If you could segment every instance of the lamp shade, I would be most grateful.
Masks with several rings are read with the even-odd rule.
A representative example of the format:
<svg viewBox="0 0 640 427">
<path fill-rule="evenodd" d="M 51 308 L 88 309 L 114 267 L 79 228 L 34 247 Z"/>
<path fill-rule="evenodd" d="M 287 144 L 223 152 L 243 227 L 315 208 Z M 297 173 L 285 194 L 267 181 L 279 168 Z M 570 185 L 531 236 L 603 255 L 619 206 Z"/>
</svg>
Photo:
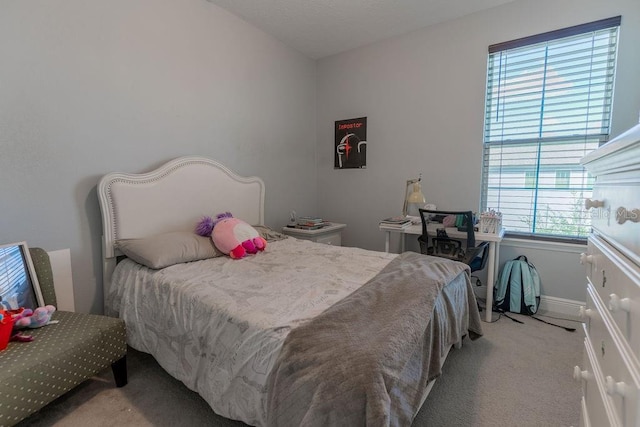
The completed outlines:
<svg viewBox="0 0 640 427">
<path fill-rule="evenodd" d="M 407 203 L 425 203 L 425 197 L 421 191 L 421 187 L 419 183 L 414 183 L 413 186 L 412 192 L 408 195 L 407 199 Z"/>
<path fill-rule="evenodd" d="M 414 208 L 420 204 L 425 204 L 425 198 L 421 191 L 420 180 L 421 182 L 421 173 L 417 179 L 411 179 L 406 181 L 405 194 L 403 204 L 403 208 L 402 215 L 407 216 L 409 207 Z M 408 190 L 412 184 L 411 191 Z"/>
</svg>

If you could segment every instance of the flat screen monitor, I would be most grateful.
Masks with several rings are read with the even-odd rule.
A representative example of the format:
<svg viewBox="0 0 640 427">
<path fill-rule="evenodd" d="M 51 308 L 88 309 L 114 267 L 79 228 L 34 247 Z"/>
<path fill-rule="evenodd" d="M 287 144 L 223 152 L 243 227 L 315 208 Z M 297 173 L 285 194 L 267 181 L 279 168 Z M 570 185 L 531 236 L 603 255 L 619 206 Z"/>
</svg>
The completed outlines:
<svg viewBox="0 0 640 427">
<path fill-rule="evenodd" d="M 17 242 L 19 243 L 0 244 L 0 297 L 2 302 L 8 302 L 11 308 L 17 308 L 21 307 L 34 309 L 45 304 L 44 303 L 41 291 L 26 242 Z"/>
</svg>

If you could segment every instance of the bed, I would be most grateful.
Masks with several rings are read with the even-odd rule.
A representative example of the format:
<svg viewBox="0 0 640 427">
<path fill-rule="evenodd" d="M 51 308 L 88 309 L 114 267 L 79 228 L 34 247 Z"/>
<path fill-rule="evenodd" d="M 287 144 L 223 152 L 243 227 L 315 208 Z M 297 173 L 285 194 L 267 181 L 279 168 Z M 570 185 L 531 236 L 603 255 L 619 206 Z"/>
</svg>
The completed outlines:
<svg viewBox="0 0 640 427">
<path fill-rule="evenodd" d="M 474 339 L 482 335 L 480 317 L 469 279 L 468 267 L 461 263 L 409 252 L 400 255 L 347 247 L 336 247 L 285 236 L 264 225 L 265 185 L 258 177 L 241 177 L 217 161 L 197 156 L 179 157 L 149 172 L 137 174 L 115 172 L 105 175 L 97 185 L 103 223 L 103 273 L 105 313 L 125 320 L 129 346 L 152 355 L 167 372 L 201 395 L 217 414 L 256 426 L 305 425 L 409 425 L 422 405 L 452 346 L 461 347 L 464 336 Z M 237 260 L 221 255 L 207 238 L 194 237 L 194 225 L 204 216 L 226 211 L 254 226 L 267 241 L 266 251 Z"/>
</svg>

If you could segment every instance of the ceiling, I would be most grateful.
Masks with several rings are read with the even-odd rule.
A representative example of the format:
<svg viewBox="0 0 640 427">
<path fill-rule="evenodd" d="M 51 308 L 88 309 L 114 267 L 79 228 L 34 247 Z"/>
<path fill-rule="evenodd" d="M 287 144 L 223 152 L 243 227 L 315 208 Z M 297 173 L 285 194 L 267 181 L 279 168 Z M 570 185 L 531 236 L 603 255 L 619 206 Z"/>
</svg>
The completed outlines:
<svg viewBox="0 0 640 427">
<path fill-rule="evenodd" d="M 317 59 L 413 31 L 434 24 L 514 1 L 515 0 L 207 0 L 234 14 L 289 46 L 312 58 Z"/>
</svg>

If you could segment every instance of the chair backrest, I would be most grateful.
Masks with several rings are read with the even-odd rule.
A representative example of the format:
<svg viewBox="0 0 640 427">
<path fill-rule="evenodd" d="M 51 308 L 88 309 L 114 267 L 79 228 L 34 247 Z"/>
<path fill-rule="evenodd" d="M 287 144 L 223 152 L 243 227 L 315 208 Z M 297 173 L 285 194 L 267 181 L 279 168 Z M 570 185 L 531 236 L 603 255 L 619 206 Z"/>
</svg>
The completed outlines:
<svg viewBox="0 0 640 427">
<path fill-rule="evenodd" d="M 475 247 L 475 236 L 473 218 L 473 211 L 446 211 L 422 209 L 419 209 L 419 213 L 421 218 L 422 228 L 422 235 L 427 237 L 427 226 L 431 215 L 462 215 L 464 218 L 463 225 L 467 234 L 466 243 L 467 248 Z"/>
<path fill-rule="evenodd" d="M 422 253 L 432 254 L 438 256 L 451 257 L 444 255 L 438 255 L 435 247 L 428 244 L 428 235 L 427 228 L 431 215 L 459 215 L 463 216 L 464 220 L 462 225 L 466 233 L 466 249 L 464 254 L 458 260 L 469 265 L 472 272 L 484 269 L 488 259 L 489 242 L 483 242 L 476 247 L 473 215 L 473 211 L 447 211 L 419 209 L 422 225 L 422 234 L 418 239 Z M 434 245 L 438 245 L 439 237 L 431 238 Z M 455 241 L 455 239 L 444 239 L 445 241 L 450 240 Z"/>
</svg>

